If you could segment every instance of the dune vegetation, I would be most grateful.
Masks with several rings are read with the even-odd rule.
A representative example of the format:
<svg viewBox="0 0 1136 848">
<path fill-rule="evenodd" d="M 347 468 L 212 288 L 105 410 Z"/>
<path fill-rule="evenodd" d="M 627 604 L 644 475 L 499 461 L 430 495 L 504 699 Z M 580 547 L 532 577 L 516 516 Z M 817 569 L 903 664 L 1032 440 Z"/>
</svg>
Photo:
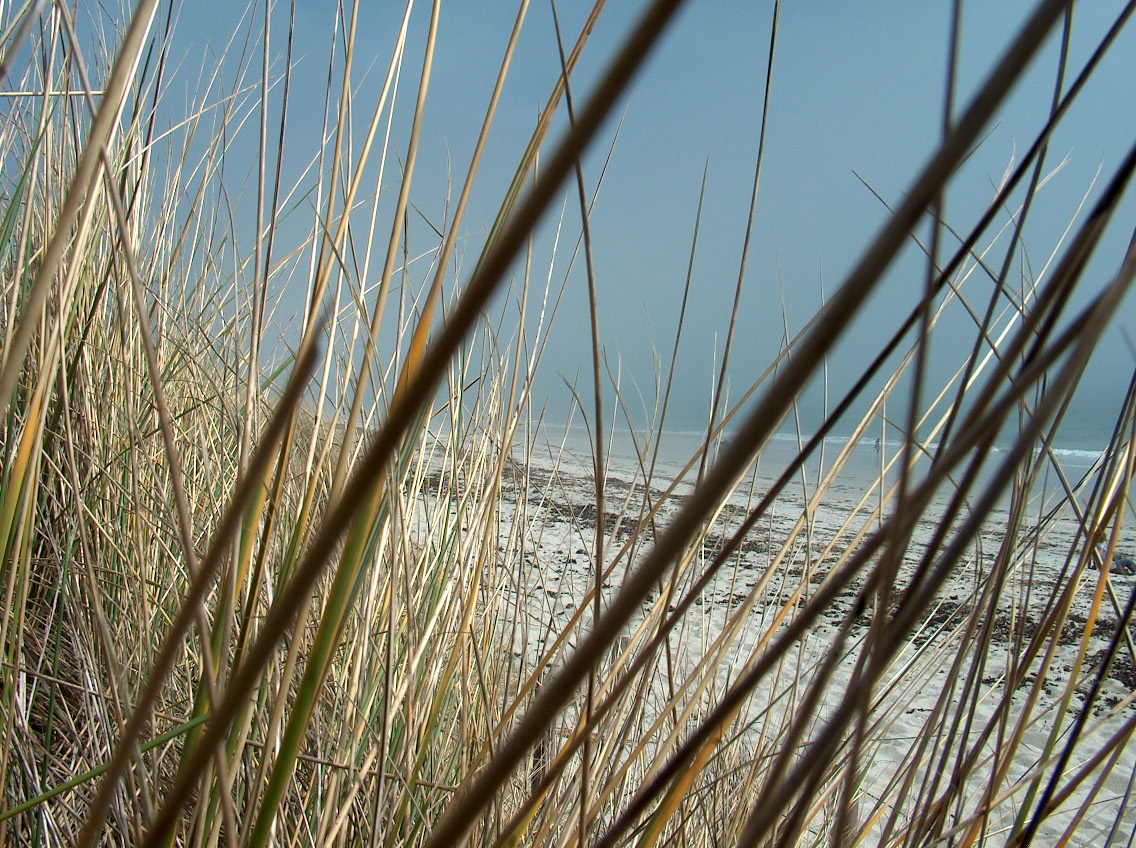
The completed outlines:
<svg viewBox="0 0 1136 848">
<path fill-rule="evenodd" d="M 1089 473 L 1068 474 L 1053 447 L 1085 366 L 1132 283 L 1136 254 L 1096 255 L 1136 164 L 1135 147 L 1057 244 L 1031 246 L 1051 258 L 1027 280 L 1018 264 L 1021 231 L 1050 169 L 1046 141 L 1112 44 L 1110 33 L 1083 65 L 1060 63 L 1047 128 L 1024 149 L 975 221 L 939 220 L 938 201 L 1042 44 L 1073 25 L 1069 2 L 1040 1 L 974 98 L 956 107 L 939 146 L 823 307 L 740 389 L 714 394 L 702 436 L 679 463 L 668 463 L 668 401 L 683 324 L 660 357 L 656 400 L 647 421 L 622 396 L 592 327 L 592 373 L 574 385 L 576 422 L 567 436 L 545 419 L 536 380 L 566 274 L 532 250 L 537 222 L 560 215 L 561 253 L 582 267 L 596 307 L 588 212 L 597 180 L 580 163 L 678 8 L 677 0 L 652 2 L 597 80 L 576 86 L 571 73 L 590 31 L 561 33 L 564 75 L 547 97 L 493 226 L 463 264 L 464 214 L 494 118 L 495 98 L 456 175 L 431 254 L 411 272 L 406 225 L 440 3 L 421 43 L 405 38 L 374 66 L 386 79 L 376 103 L 355 99 L 356 7 L 345 3 L 318 148 L 304 176 L 254 167 L 256 227 L 237 227 L 230 202 L 232 139 L 273 148 L 289 120 L 289 61 L 269 75 L 269 38 L 253 39 L 239 80 L 211 78 L 167 126 L 170 8 L 145 0 L 113 30 L 64 3 L 3 4 L 0 233 L 0 647 L 0 842 L 16 845 L 948 845 L 1131 844 L 1136 678 L 1131 582 L 1105 568 L 1130 517 L 1134 393 L 1120 394 L 1113 439 Z M 827 417 L 819 428 L 796 427 L 794 409 L 901 249 L 930 231 L 921 300 L 880 335 L 878 357 L 853 385 L 827 385 Z M 927 380 L 926 347 L 948 310 L 971 317 L 948 383 Z M 281 328 L 275 312 L 284 283 L 306 286 L 302 321 Z M 396 96 L 416 103 L 406 127 L 387 121 Z M 518 25 L 498 71 L 503 86 L 528 3 L 518 2 Z M 291 44 L 292 30 L 273 21 L 272 50 Z M 419 74 L 411 91 L 393 85 L 405 62 Z"/>
</svg>

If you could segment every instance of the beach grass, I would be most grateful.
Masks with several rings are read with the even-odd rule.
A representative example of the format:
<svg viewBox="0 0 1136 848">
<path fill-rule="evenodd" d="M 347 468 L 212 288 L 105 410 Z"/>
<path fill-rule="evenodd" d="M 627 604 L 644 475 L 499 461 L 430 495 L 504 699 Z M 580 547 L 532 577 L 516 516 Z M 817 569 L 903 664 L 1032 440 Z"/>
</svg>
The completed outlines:
<svg viewBox="0 0 1136 848">
<path fill-rule="evenodd" d="M 1136 390 L 1119 393 L 1114 434 L 1091 468 L 1072 469 L 1055 445 L 1085 366 L 1132 283 L 1136 254 L 1096 255 L 1136 163 L 1134 150 L 1094 193 L 1035 278 L 1015 280 L 1025 218 L 1045 199 L 1047 140 L 1112 42 L 1108 34 L 1083 68 L 1060 63 L 1049 119 L 974 221 L 945 221 L 940 199 L 1042 43 L 1073 24 L 1065 2 L 1040 2 L 969 104 L 946 103 L 942 141 L 848 275 L 800 330 L 786 322 L 778 354 L 740 388 L 731 350 L 746 267 L 744 251 L 701 435 L 676 437 L 670 398 L 683 348 L 682 314 L 647 403 L 629 399 L 604 355 L 590 237 L 598 179 L 581 162 L 682 3 L 652 3 L 592 85 L 571 76 L 603 4 L 577 33 L 560 32 L 563 75 L 550 92 L 471 270 L 459 264 L 465 214 L 528 6 L 522 2 L 480 130 L 426 255 L 407 233 L 441 4 L 414 30 L 408 5 L 374 103 L 356 94 L 358 6 L 338 17 L 319 146 L 301 177 L 269 166 L 296 116 L 289 97 L 294 19 L 249 16 L 231 46 L 244 57 L 236 80 L 209 74 L 167 130 L 170 9 L 145 0 L 110 33 L 55 2 L 2 10 L 7 97 L 2 122 L 0 587 L 0 840 L 27 845 L 955 845 L 1120 844 L 1131 835 L 1136 685 L 1132 581 L 1108 568 L 1130 518 Z M 921 298 L 881 333 L 876 357 L 851 386 L 827 382 L 826 363 L 900 251 L 929 230 Z M 572 422 L 550 421 L 537 387 L 571 263 L 583 262 L 591 315 L 591 374 L 570 384 Z M 972 317 L 949 381 L 932 384 L 927 352 L 949 311 Z M 826 413 L 818 427 L 802 425 L 797 398 L 820 380 Z M 284 284 L 298 278 L 306 289 L 299 319 L 281 327 Z M 240 200 L 232 184 L 238 136 L 256 151 Z M 765 157 L 761 139 L 753 152 L 751 223 Z M 770 18 L 766 104 L 777 50 L 777 5 Z M 534 232 L 546 217 L 556 225 L 552 251 Z M 389 120 L 396 101 L 410 109 L 405 128 Z M 1112 276 L 1087 279 L 1090 258 Z"/>
</svg>

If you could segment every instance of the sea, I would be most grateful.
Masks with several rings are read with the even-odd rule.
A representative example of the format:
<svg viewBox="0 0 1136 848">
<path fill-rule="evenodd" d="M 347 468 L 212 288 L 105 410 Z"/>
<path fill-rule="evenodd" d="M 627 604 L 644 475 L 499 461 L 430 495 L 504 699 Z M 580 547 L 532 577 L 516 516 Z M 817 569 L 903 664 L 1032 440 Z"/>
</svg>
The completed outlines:
<svg viewBox="0 0 1136 848">
<path fill-rule="evenodd" d="M 1113 458 L 1108 452 L 1117 418 L 1083 406 L 1080 416 L 1070 407 L 1053 440 L 1048 454 L 1042 461 L 1034 492 L 1037 499 L 1050 501 L 1066 494 L 1066 484 L 1080 487 L 1084 498 L 1098 478 L 1104 476 Z M 882 477 L 888 484 L 897 478 L 905 441 L 894 427 L 881 421 L 868 428 L 857 438 L 850 430 L 830 432 L 794 478 L 791 489 L 800 492 L 815 484 L 841 455 L 845 456 L 839 475 L 845 489 L 863 489 L 877 485 Z M 700 467 L 699 453 L 706 440 L 706 430 L 666 430 L 657 436 L 649 431 L 610 426 L 603 432 L 605 463 L 611 473 L 642 478 L 652 466 L 656 482 L 682 477 L 693 484 Z M 545 426 L 540 436 L 550 454 L 555 452 L 562 467 L 584 476 L 593 475 L 594 431 L 579 424 Z M 800 433 L 783 428 L 771 435 L 758 454 L 754 473 L 761 484 L 770 484 L 790 465 L 813 434 L 803 427 Z M 1016 435 L 1008 426 L 982 462 L 977 485 L 987 482 L 1007 460 Z M 911 479 L 919 480 L 940 446 L 933 436 L 922 442 L 911 472 Z M 736 435 L 728 427 L 711 440 L 708 461 L 713 462 Z M 998 501 L 1005 506 L 1008 490 Z"/>
</svg>

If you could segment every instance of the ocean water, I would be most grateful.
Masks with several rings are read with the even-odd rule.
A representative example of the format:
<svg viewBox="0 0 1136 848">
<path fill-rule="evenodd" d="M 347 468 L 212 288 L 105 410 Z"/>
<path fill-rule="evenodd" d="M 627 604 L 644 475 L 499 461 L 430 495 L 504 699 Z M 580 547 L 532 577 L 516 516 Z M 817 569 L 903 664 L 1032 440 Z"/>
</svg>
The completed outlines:
<svg viewBox="0 0 1136 848">
<path fill-rule="evenodd" d="M 891 462 L 904 450 L 904 441 L 896 430 L 876 425 L 852 444 L 849 432 L 828 434 L 823 444 L 794 477 L 789 491 L 799 493 L 815 484 L 843 452 L 847 452 L 840 473 L 841 488 L 847 492 L 863 491 L 879 484 L 881 474 L 888 485 L 896 481 L 900 462 Z M 1035 492 L 1038 498 L 1048 499 L 1063 493 L 1056 467 L 1072 485 L 1083 481 L 1089 486 L 1110 458 L 1105 453 L 1115 426 L 1116 414 L 1083 404 L 1064 417 Z M 663 432 L 657 440 L 649 433 L 617 428 L 605 434 L 605 459 L 613 474 L 641 476 L 654 460 L 656 481 L 670 480 L 681 475 L 693 483 L 699 466 L 697 456 L 705 437 L 705 431 L 681 430 Z M 811 434 L 781 431 L 773 434 L 761 451 L 757 465 L 757 479 L 766 485 L 773 482 L 793 461 Z M 540 438 L 563 452 L 561 458 L 582 475 L 591 475 L 593 449 L 588 431 L 582 426 L 572 426 L 566 433 L 562 426 L 548 426 Z M 1006 459 L 1015 434 L 1009 426 L 983 463 L 978 483 L 985 484 Z M 940 447 L 933 438 L 924 445 L 925 454 L 914 464 L 913 479 L 919 480 L 929 465 L 929 456 Z M 712 443 L 709 460 L 713 460 L 731 437 L 728 431 Z"/>
</svg>

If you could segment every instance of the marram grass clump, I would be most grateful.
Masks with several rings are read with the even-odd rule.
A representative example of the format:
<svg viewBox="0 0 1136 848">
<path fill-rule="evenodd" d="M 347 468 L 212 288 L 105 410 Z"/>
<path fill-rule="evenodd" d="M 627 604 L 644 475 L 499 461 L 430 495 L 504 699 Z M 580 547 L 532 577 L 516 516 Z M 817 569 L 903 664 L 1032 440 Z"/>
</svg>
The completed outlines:
<svg viewBox="0 0 1136 848">
<path fill-rule="evenodd" d="M 1015 279 L 1023 216 L 1044 200 L 1046 138 L 1095 69 L 1096 56 L 1054 100 L 1049 123 L 1005 177 L 980 220 L 946 223 L 938 200 L 1049 32 L 1072 26 L 1062 2 L 1041 2 L 830 300 L 739 393 L 727 342 L 702 438 L 684 440 L 668 429 L 682 321 L 648 402 L 632 404 L 599 339 L 590 210 L 596 188 L 581 160 L 681 3 L 652 4 L 591 86 L 576 85 L 573 72 L 600 10 L 560 51 L 562 68 L 474 262 L 461 263 L 465 213 L 528 5 L 521 4 L 484 123 L 425 253 L 409 233 L 415 171 L 441 8 L 415 29 L 408 9 L 375 102 L 362 102 L 351 71 L 364 57 L 354 6 L 341 10 L 319 146 L 302 175 L 271 167 L 296 115 L 289 99 L 293 25 L 274 12 L 244 26 L 237 78 L 204 74 L 190 103 L 174 103 L 170 10 L 145 0 L 113 32 L 55 2 L 2 10 L 7 95 L 0 136 L 3 160 L 0 562 L 1 837 L 9 844 L 276 845 L 953 845 L 1108 844 L 1133 830 L 1133 583 L 1110 564 L 1124 537 L 1132 472 L 1133 392 L 1122 397 L 1111 442 L 1087 474 L 1067 472 L 1054 442 L 1089 357 L 1132 282 L 1133 254 L 1093 259 L 1112 275 L 1090 286 L 1083 272 L 1126 188 L 1136 154 L 1122 162 L 1025 292 Z M 878 355 L 850 386 L 826 385 L 826 417 L 810 433 L 797 406 L 900 250 L 929 219 L 937 230 L 922 297 L 881 333 Z M 545 344 L 578 257 L 592 310 L 592 374 L 570 386 L 573 426 L 550 421 L 541 392 Z M 972 316 L 969 337 L 950 330 L 956 372 L 940 386 L 928 383 L 927 352 L 952 310 Z M 552 246 L 535 232 L 554 202 L 560 210 Z M 777 6 L 770 26 L 769 69 L 777 47 Z M 245 175 L 241 143 L 256 151 Z"/>
</svg>

